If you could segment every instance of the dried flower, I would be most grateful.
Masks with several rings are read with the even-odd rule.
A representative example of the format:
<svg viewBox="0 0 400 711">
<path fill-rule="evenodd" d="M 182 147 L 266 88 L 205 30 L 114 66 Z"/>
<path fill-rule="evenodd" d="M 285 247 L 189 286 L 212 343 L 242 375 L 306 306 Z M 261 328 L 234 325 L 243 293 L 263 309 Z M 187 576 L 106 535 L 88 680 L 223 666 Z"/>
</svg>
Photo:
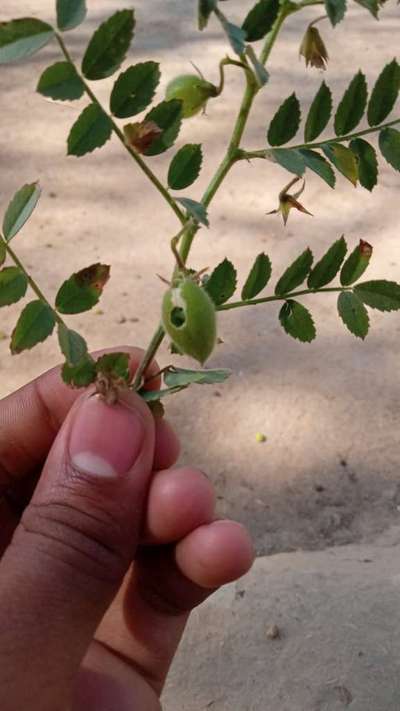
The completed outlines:
<svg viewBox="0 0 400 711">
<path fill-rule="evenodd" d="M 309 25 L 301 43 L 300 50 L 300 55 L 304 56 L 306 61 L 306 66 L 310 65 L 322 69 L 326 69 L 326 64 L 328 60 L 328 55 L 327 50 L 318 29 L 314 25 Z"/>
<path fill-rule="evenodd" d="M 131 123 L 124 126 L 124 132 L 127 145 L 134 148 L 139 153 L 144 153 L 151 146 L 154 141 L 162 132 L 162 131 L 156 123 L 152 121 L 146 121 L 139 123 Z"/>
<path fill-rule="evenodd" d="M 282 214 L 284 225 L 286 226 L 289 214 L 291 209 L 295 208 L 300 211 L 311 216 L 312 215 L 302 204 L 298 202 L 297 198 L 301 195 L 305 188 L 305 180 L 303 180 L 303 184 L 299 191 L 291 195 L 287 192 L 294 184 L 300 180 L 298 176 L 287 184 L 279 194 L 279 206 L 278 208 L 267 213 L 268 214 Z"/>
</svg>

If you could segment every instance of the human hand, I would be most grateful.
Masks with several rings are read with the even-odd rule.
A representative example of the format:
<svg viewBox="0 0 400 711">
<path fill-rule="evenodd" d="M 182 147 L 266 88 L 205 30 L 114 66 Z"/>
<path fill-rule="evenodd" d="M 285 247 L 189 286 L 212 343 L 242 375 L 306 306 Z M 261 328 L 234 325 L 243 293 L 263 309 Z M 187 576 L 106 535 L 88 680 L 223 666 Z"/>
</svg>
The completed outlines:
<svg viewBox="0 0 400 711">
<path fill-rule="evenodd" d="M 230 521 L 214 521 L 214 495 L 209 479 L 193 467 L 173 468 L 180 448 L 176 437 L 166 420 L 155 420 L 141 398 L 130 393 L 116 406 L 107 406 L 99 397 L 70 390 L 62 382 L 55 368 L 0 402 L 0 687 L 2 691 L 1 711 L 140 711 L 160 711 L 159 695 L 191 609 L 204 600 L 215 588 L 244 574 L 253 562 L 252 546 L 244 527 Z M 136 368 L 141 355 L 139 350 L 130 348 L 132 369 Z"/>
</svg>

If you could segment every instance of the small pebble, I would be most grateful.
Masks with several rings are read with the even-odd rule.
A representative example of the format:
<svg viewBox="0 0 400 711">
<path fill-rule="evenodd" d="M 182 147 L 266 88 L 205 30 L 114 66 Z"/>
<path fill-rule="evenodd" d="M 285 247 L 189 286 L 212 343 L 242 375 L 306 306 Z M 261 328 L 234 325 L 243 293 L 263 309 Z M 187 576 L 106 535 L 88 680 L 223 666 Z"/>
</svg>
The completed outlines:
<svg viewBox="0 0 400 711">
<path fill-rule="evenodd" d="M 261 443 L 265 442 L 267 441 L 267 437 L 262 433 L 258 432 L 255 437 L 256 438 L 256 442 Z"/>
<path fill-rule="evenodd" d="M 281 633 L 279 628 L 275 623 L 267 628 L 267 633 L 266 631 L 267 638 L 273 640 L 282 638 L 281 637 Z"/>
<path fill-rule="evenodd" d="M 96 309 L 94 313 L 99 316 L 104 315 L 104 311 L 100 308 L 98 309 Z"/>
</svg>

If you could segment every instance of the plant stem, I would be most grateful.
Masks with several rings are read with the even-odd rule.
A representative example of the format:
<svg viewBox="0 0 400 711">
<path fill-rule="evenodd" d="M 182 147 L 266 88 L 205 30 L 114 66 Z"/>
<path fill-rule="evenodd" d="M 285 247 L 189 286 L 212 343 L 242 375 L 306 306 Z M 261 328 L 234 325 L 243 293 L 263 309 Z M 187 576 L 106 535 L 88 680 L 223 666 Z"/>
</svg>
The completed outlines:
<svg viewBox="0 0 400 711">
<path fill-rule="evenodd" d="M 298 144 L 284 149 L 287 150 L 295 150 L 319 148 L 327 144 L 345 142 L 366 135 L 380 131 L 384 129 L 400 123 L 400 118 L 398 118 L 380 125 L 349 134 L 345 136 L 330 138 L 319 142 Z M 253 158 L 268 158 L 274 148 L 251 151 L 242 150 L 238 151 L 236 159 L 239 160 L 249 160 Z"/>
<path fill-rule="evenodd" d="M 155 332 L 150 342 L 135 374 L 135 377 L 132 384 L 132 388 L 136 390 L 140 389 L 145 372 L 152 361 L 163 340 L 165 333 L 163 328 L 160 324 L 158 328 Z"/>
<path fill-rule="evenodd" d="M 269 57 L 278 35 L 284 22 L 288 15 L 296 10 L 289 9 L 283 4 L 280 11 L 278 16 L 272 29 L 268 35 L 261 52 L 260 57 L 260 62 L 265 65 Z"/>
<path fill-rule="evenodd" d="M 26 269 L 23 264 L 9 245 L 9 244 L 1 234 L 1 239 L 3 240 L 7 252 L 15 264 L 24 274 L 31 288 L 41 301 L 45 303 L 52 311 L 58 324 L 66 326 L 63 320 L 58 313 L 54 308 L 49 302 L 39 287 Z"/>
<path fill-rule="evenodd" d="M 324 0 L 302 0 L 301 2 L 297 3 L 297 5 L 296 10 L 311 6 L 320 5 L 324 5 Z"/>
<path fill-rule="evenodd" d="M 251 72 L 246 72 L 246 87 L 237 118 L 235 122 L 231 138 L 225 155 L 202 197 L 201 203 L 207 208 L 223 181 L 238 158 L 239 146 L 245 130 L 254 99 L 259 88 Z M 165 333 L 161 325 L 154 334 L 136 373 L 133 383 L 133 388 L 137 390 L 141 386 L 143 376 L 148 366 L 154 357 L 164 337 Z M 270 54 L 283 23 L 289 12 L 284 5 L 281 9 L 273 29 L 266 39 L 261 55 L 261 61 L 265 64 Z M 180 251 L 180 256 L 184 265 L 187 261 L 194 237 L 199 229 L 199 225 L 188 224 L 182 233 Z M 185 222 L 185 217 L 181 222 Z"/>
<path fill-rule="evenodd" d="M 111 124 L 113 131 L 129 154 L 164 198 L 176 215 L 183 225 L 186 218 L 174 199 L 169 193 L 167 189 L 161 182 L 137 152 L 133 148 L 126 144 L 124 135 L 111 116 L 106 112 L 86 81 L 82 75 L 78 70 L 61 36 L 56 33 L 56 38 L 61 49 L 67 61 L 73 65 L 83 84 L 86 93 L 89 97 L 102 111 L 108 118 Z"/>
<path fill-rule="evenodd" d="M 253 306 L 264 303 L 291 299 L 303 295 L 320 293 L 337 292 L 348 291 L 352 289 L 352 287 L 328 287 L 330 288 L 312 289 L 307 289 L 282 295 L 277 295 L 244 301 L 231 302 L 226 304 L 223 304 L 217 307 L 217 311 L 222 311 L 229 310 L 246 306 Z"/>
<path fill-rule="evenodd" d="M 246 87 L 237 118 L 234 125 L 232 136 L 225 155 L 204 194 L 201 201 L 206 208 L 209 205 L 229 171 L 239 158 L 239 146 L 245 130 L 254 99 L 259 89 L 259 88 L 251 74 L 246 73 Z M 274 26 L 272 30 L 268 35 L 260 56 L 260 60 L 264 65 L 269 57 L 283 23 L 289 13 L 286 8 L 282 7 Z M 181 244 L 181 256 L 183 261 L 186 262 L 190 251 L 193 240 L 198 230 L 198 226 L 195 226 L 184 233 Z"/>
</svg>

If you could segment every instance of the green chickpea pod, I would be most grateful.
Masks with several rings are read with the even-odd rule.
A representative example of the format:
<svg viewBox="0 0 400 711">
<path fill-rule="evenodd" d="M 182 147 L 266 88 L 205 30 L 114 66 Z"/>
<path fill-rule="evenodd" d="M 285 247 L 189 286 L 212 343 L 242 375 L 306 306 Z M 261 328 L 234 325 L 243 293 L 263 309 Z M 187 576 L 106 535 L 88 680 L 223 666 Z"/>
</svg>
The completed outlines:
<svg viewBox="0 0 400 711">
<path fill-rule="evenodd" d="M 183 108 L 183 117 L 188 118 L 197 114 L 204 108 L 211 97 L 216 97 L 219 93 L 217 87 L 199 76 L 198 75 L 180 75 L 171 81 L 168 85 L 166 91 L 166 100 L 178 99 L 182 102 Z"/>
<path fill-rule="evenodd" d="M 174 344 L 181 352 L 194 358 L 202 364 L 207 360 L 214 348 L 216 341 L 216 314 L 215 305 L 205 290 L 201 287 L 190 277 L 180 277 L 164 295 L 162 307 L 162 321 L 164 329 Z"/>
</svg>

